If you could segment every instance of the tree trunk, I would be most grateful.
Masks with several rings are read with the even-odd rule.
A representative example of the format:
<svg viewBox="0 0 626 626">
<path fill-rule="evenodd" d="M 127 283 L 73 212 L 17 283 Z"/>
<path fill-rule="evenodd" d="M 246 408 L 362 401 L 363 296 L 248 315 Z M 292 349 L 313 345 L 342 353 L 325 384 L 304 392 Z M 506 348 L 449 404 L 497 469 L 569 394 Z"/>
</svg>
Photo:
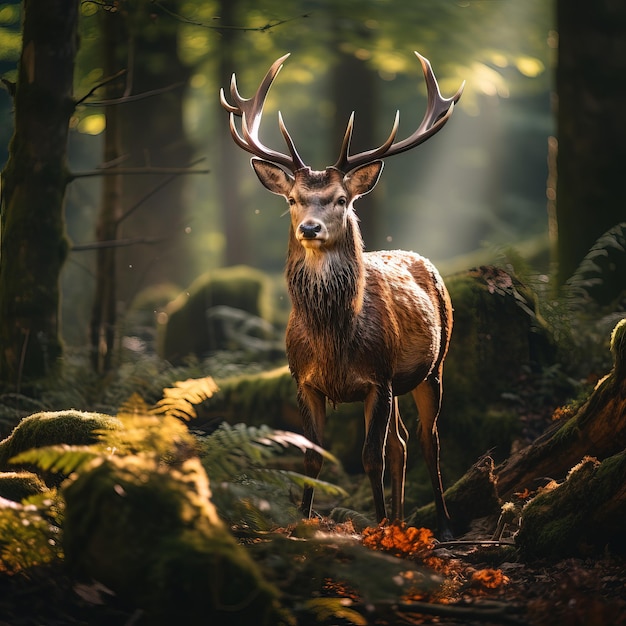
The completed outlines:
<svg viewBox="0 0 626 626">
<path fill-rule="evenodd" d="M 250 264 L 252 260 L 246 219 L 242 211 L 243 204 L 239 188 L 240 174 L 239 170 L 240 156 L 239 151 L 234 145 L 229 129 L 226 113 L 222 112 L 222 117 L 218 126 L 218 150 L 219 158 L 216 164 L 216 173 L 215 182 L 217 186 L 222 219 L 222 226 L 225 238 L 224 265 Z M 225 29 L 221 34 L 221 40 L 218 53 L 218 84 L 228 91 L 232 74 L 235 68 L 235 54 L 238 37 L 236 29 Z M 237 23 L 237 14 L 238 0 L 220 0 L 218 13 L 221 17 L 221 23 L 227 27 Z"/>
<path fill-rule="evenodd" d="M 331 145 L 336 145 L 336 157 L 338 155 L 350 115 L 356 106 L 354 132 L 351 144 L 351 154 L 376 148 L 382 142 L 377 136 L 378 84 L 373 71 L 364 61 L 357 59 L 354 55 L 338 52 L 332 75 L 332 97 L 336 104 L 336 112 L 332 129 Z M 366 249 L 375 250 L 386 245 L 379 222 L 380 193 L 372 193 L 360 198 L 356 204 L 356 210 L 359 216 L 360 227 Z M 346 89 L 346 85 L 350 85 L 350 89 Z M 340 39 L 339 32 L 336 36 Z"/>
<path fill-rule="evenodd" d="M 557 0 L 557 15 L 559 38 L 559 60 L 557 72 L 558 110 L 558 149 L 557 164 L 558 174 L 556 207 L 558 235 L 557 255 L 559 284 L 563 284 L 571 275 L 598 237 L 623 220 L 626 197 L 626 188 L 623 184 L 623 164 L 626 160 L 626 119 L 623 114 L 626 104 L 626 84 L 617 78 L 622 74 L 626 41 L 626 3 L 601 0 L 592 3 L 568 0 Z"/>
<path fill-rule="evenodd" d="M 59 333 L 59 276 L 68 251 L 63 214 L 65 191 L 69 179 L 66 163 L 68 124 L 74 105 L 72 94 L 75 55 L 78 47 L 77 29 L 78 7 L 76 0 L 26 0 L 24 6 L 23 40 L 15 98 L 15 131 L 11 141 L 9 159 L 2 174 L 2 192 L 0 234 L 0 380 L 19 387 L 22 382 L 44 376 L 63 352 Z"/>
<path fill-rule="evenodd" d="M 90 324 L 90 346 L 92 367 L 96 372 L 103 373 L 111 369 L 114 346 L 117 312 L 117 302 L 116 247 L 101 247 L 96 252 L 96 286 Z M 122 213 L 122 176 L 104 176 L 102 182 L 101 201 L 96 228 L 96 239 L 100 242 L 111 242 L 117 240 L 119 223 Z M 124 47 L 122 16 L 116 12 L 103 11 L 100 17 L 103 36 L 102 52 L 104 60 L 104 76 L 109 77 L 123 69 L 119 53 Z M 113 104 L 105 107 L 106 127 L 104 139 L 103 162 L 106 164 L 116 162 L 122 154 L 120 132 L 119 107 Z M 121 96 L 123 90 L 120 86 L 120 81 L 107 83 L 104 100 L 109 101 Z"/>
<path fill-rule="evenodd" d="M 180 61 L 178 53 L 180 22 L 167 16 L 156 16 L 151 0 L 126 3 L 128 10 L 125 20 L 128 38 L 122 47 L 127 53 L 128 84 L 133 95 L 158 90 L 165 90 L 153 96 L 118 105 L 122 147 L 127 158 L 120 167 L 171 167 L 184 168 L 190 161 L 192 150 L 185 133 L 183 121 L 183 99 L 190 72 Z M 187 211 L 185 193 L 186 176 L 178 176 L 152 196 L 153 191 L 163 182 L 163 175 L 123 177 L 125 212 L 119 224 L 120 239 L 142 238 L 154 241 L 149 246 L 137 245 L 118 248 L 117 256 L 118 301 L 128 305 L 141 289 L 151 285 L 168 282 L 184 286 L 193 278 L 190 247 L 186 241 Z M 178 14 L 181 2 L 168 2 L 169 9 Z M 129 210 L 138 203 L 138 210 Z"/>
</svg>

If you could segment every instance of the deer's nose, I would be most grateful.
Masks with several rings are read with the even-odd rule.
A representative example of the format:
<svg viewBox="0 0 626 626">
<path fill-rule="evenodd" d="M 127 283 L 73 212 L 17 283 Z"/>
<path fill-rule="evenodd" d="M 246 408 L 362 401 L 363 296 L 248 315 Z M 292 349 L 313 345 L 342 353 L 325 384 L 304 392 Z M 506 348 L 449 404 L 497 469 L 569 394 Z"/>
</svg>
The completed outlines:
<svg viewBox="0 0 626 626">
<path fill-rule="evenodd" d="M 321 230 L 322 228 L 321 224 L 313 222 L 302 222 L 299 227 L 301 233 L 304 239 L 314 239 Z"/>
</svg>

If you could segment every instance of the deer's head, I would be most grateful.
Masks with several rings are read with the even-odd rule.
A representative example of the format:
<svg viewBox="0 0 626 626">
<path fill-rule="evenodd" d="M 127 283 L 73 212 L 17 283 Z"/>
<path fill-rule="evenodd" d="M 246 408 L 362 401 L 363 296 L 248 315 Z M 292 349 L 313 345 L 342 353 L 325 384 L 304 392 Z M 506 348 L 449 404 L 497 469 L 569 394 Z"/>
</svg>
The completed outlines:
<svg viewBox="0 0 626 626">
<path fill-rule="evenodd" d="M 428 89 L 427 110 L 421 123 L 412 135 L 401 141 L 395 141 L 399 120 L 398 111 L 389 138 L 378 148 L 351 155 L 349 151 L 354 121 L 354 113 L 350 116 L 337 163 L 321 171 L 312 170 L 301 158 L 279 112 L 279 126 L 289 150 L 288 155 L 267 147 L 259 140 L 259 129 L 266 96 L 275 78 L 289 54 L 277 59 L 268 71 L 253 98 L 245 99 L 239 94 L 234 73 L 231 80 L 230 93 L 234 106 L 228 102 L 222 88 L 220 95 L 222 105 L 230 114 L 230 130 L 235 143 L 258 158 L 251 159 L 252 166 L 263 185 L 272 192 L 284 196 L 289 205 L 293 236 L 305 249 L 313 250 L 330 248 L 344 236 L 348 221 L 356 225 L 356 218 L 353 213 L 353 202 L 373 189 L 379 179 L 383 166 L 383 158 L 406 151 L 424 142 L 443 127 L 452 114 L 455 104 L 461 96 L 464 83 L 452 98 L 443 98 L 430 64 L 426 58 L 415 52 L 422 66 Z M 241 118 L 241 132 L 236 128 L 235 117 Z"/>
</svg>

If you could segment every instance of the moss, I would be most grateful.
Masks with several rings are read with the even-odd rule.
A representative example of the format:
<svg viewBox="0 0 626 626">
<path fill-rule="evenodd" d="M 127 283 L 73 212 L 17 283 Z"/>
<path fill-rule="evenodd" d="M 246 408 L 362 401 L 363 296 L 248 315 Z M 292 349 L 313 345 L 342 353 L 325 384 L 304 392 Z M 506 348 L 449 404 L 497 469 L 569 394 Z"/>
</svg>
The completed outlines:
<svg viewBox="0 0 626 626">
<path fill-rule="evenodd" d="M 626 553 L 626 542 L 623 537 L 623 520 L 626 513 L 626 495 L 624 489 L 626 482 L 626 453 L 622 452 L 606 459 L 601 463 L 592 458 L 586 458 L 571 471 L 566 481 L 554 489 L 536 496 L 523 510 L 521 529 L 517 537 L 517 543 L 524 558 L 564 558 L 572 556 L 584 556 L 594 551 L 604 551 L 607 547 L 622 554 Z"/>
<path fill-rule="evenodd" d="M 160 325 L 158 342 L 160 355 L 167 360 L 177 363 L 190 355 L 202 356 L 214 350 L 229 347 L 227 338 L 218 320 L 211 321 L 207 316 L 208 310 L 221 306 L 237 309 L 270 322 L 274 322 L 272 310 L 272 294 L 273 284 L 268 275 L 248 266 L 237 266 L 209 271 L 194 281 L 190 287 L 183 292 L 165 308 L 165 323 Z"/>
<path fill-rule="evenodd" d="M 626 377 L 626 318 L 618 322 L 614 328 L 611 335 L 610 347 L 614 360 L 614 374 L 617 379 L 622 380 Z"/>
<path fill-rule="evenodd" d="M 95 433 L 99 430 L 116 428 L 120 423 L 117 419 L 104 414 L 84 412 L 73 410 L 37 413 L 23 419 L 6 439 L 0 442 L 0 470 L 15 469 L 14 465 L 9 465 L 9 460 L 21 452 L 34 448 L 57 444 L 86 445 L 96 442 L 97 438 Z"/>
<path fill-rule="evenodd" d="M 286 617 L 278 607 L 276 590 L 266 581 L 243 547 L 239 546 L 219 519 L 210 500 L 209 482 L 198 459 L 190 459 L 178 467 L 163 466 L 138 457 L 112 457 L 99 460 L 64 488 L 66 503 L 64 542 L 67 564 L 73 575 L 98 580 L 110 588 L 124 601 L 145 611 L 144 624 L 161 624 L 252 623 L 272 625 L 286 623 Z"/>
<path fill-rule="evenodd" d="M 5 472 L 0 474 L 0 497 L 17 502 L 21 502 L 25 498 L 41 493 L 47 490 L 46 486 L 40 478 L 36 474 L 29 472 Z"/>
</svg>

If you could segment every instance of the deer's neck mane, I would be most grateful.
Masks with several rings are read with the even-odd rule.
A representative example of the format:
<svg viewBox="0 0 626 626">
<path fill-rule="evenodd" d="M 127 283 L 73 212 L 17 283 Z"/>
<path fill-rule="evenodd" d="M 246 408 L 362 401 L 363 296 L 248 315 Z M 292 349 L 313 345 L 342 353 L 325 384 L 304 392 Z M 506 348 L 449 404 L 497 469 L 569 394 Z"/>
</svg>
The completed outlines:
<svg viewBox="0 0 626 626">
<path fill-rule="evenodd" d="M 295 313 L 302 316 L 310 330 L 324 336 L 350 333 L 362 308 L 365 286 L 362 241 L 358 229 L 348 227 L 345 240 L 326 250 L 305 250 L 291 232 L 286 272 L 287 284 Z"/>
</svg>

